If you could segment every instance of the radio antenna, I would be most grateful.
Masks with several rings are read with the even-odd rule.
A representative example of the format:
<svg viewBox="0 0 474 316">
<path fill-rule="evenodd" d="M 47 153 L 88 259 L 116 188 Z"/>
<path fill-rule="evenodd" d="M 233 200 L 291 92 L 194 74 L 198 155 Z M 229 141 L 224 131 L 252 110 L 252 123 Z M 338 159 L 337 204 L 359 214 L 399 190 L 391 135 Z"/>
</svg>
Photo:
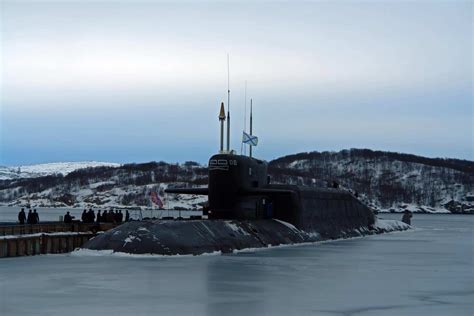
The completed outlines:
<svg viewBox="0 0 474 316">
<path fill-rule="evenodd" d="M 252 120 L 253 122 L 252 113 L 252 97 L 250 100 L 250 136 L 252 136 L 253 123 Z M 249 157 L 252 157 L 252 146 L 253 145 L 249 144 Z"/>
<path fill-rule="evenodd" d="M 247 80 L 245 80 L 245 92 L 244 97 L 245 95 L 244 106 L 244 126 L 243 130 L 245 133 L 246 129 L 246 109 L 247 91 Z M 246 154 L 246 146 L 244 146 L 243 140 L 241 143 L 241 156 L 243 152 L 245 156 Z"/>
<path fill-rule="evenodd" d="M 228 79 L 228 101 L 227 105 L 228 109 L 227 114 L 227 152 L 230 153 L 230 79 L 229 54 L 227 54 L 227 61 Z"/>
</svg>

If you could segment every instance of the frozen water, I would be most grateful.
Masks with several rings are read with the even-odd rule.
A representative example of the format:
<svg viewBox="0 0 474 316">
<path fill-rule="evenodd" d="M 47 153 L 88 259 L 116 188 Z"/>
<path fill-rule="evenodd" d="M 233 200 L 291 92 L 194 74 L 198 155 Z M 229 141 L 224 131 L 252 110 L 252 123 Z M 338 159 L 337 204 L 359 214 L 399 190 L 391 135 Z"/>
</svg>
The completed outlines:
<svg viewBox="0 0 474 316">
<path fill-rule="evenodd" d="M 292 247 L 280 247 L 257 251 L 250 250 L 231 255 L 193 256 L 180 257 L 92 255 L 87 254 L 55 255 L 0 259 L 0 315 L 263 315 L 473 315 L 474 289 L 473 262 L 473 237 L 474 217 L 466 215 L 415 215 L 412 220 L 416 229 L 411 231 Z M 384 218 L 399 219 L 400 215 L 384 214 Z"/>
</svg>

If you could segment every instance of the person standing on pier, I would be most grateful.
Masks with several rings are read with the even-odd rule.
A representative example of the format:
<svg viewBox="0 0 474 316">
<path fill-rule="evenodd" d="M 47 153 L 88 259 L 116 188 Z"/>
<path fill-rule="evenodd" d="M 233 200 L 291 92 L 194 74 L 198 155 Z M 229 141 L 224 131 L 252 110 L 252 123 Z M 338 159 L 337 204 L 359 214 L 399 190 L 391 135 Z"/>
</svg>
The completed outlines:
<svg viewBox="0 0 474 316">
<path fill-rule="evenodd" d="M 27 224 L 33 224 L 33 214 L 31 209 L 30 208 L 27 216 Z"/>
<path fill-rule="evenodd" d="M 64 223 L 72 223 L 73 216 L 71 216 L 69 210 L 64 217 Z"/>
<path fill-rule="evenodd" d="M 90 209 L 87 215 L 88 221 L 90 223 L 94 223 L 95 221 L 96 215 L 95 217 L 95 212 L 91 209 Z"/>
<path fill-rule="evenodd" d="M 24 225 L 25 224 L 26 216 L 25 211 L 24 213 L 24 208 L 22 208 L 18 215 L 18 220 L 20 224 L 20 225 Z"/>
<path fill-rule="evenodd" d="M 106 222 L 110 223 L 114 223 L 115 221 L 115 214 L 113 210 L 109 210 L 108 214 L 107 212 L 107 217 Z"/>
<path fill-rule="evenodd" d="M 36 210 L 37 209 L 34 209 L 33 214 L 33 224 L 39 224 L 39 215 Z"/>
<path fill-rule="evenodd" d="M 37 217 L 36 219 L 37 212 L 36 214 L 36 209 L 34 210 L 29 210 L 28 219 L 27 217 L 27 222 L 30 224 L 37 224 Z"/>
</svg>

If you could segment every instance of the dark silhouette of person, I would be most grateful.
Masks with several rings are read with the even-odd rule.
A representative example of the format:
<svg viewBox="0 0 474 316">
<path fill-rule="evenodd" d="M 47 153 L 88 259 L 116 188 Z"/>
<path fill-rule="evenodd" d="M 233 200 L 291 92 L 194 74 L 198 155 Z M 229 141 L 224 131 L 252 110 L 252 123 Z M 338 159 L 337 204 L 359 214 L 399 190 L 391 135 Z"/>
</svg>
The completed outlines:
<svg viewBox="0 0 474 316">
<path fill-rule="evenodd" d="M 27 220 L 27 224 L 33 224 L 33 214 L 31 208 L 28 213 Z"/>
<path fill-rule="evenodd" d="M 107 210 L 104 210 L 101 217 L 101 221 L 103 222 L 107 222 L 108 215 Z"/>
<path fill-rule="evenodd" d="M 128 210 L 127 211 L 126 209 L 125 220 L 127 223 L 130 219 L 130 214 Z"/>
<path fill-rule="evenodd" d="M 407 223 L 405 224 L 411 225 L 411 223 L 412 213 L 410 211 L 406 210 L 405 209 L 404 214 L 402 218 L 402 222 Z"/>
<path fill-rule="evenodd" d="M 87 214 L 86 209 L 84 209 L 82 214 L 81 217 L 82 222 L 85 223 L 87 222 Z"/>
<path fill-rule="evenodd" d="M 100 223 L 102 220 L 101 210 L 98 210 L 96 220 L 97 223 Z"/>
<path fill-rule="evenodd" d="M 107 215 L 107 222 L 110 223 L 114 223 L 115 221 L 115 214 L 113 210 L 110 210 Z"/>
<path fill-rule="evenodd" d="M 332 187 L 336 189 L 338 189 L 339 188 L 339 184 L 335 181 L 333 181 L 333 183 Z"/>
<path fill-rule="evenodd" d="M 91 208 L 88 213 L 88 222 L 90 223 L 94 223 L 95 221 L 95 214 L 93 210 Z"/>
<path fill-rule="evenodd" d="M 18 220 L 21 225 L 24 225 L 25 224 L 26 216 L 25 211 L 24 213 L 24 208 L 22 208 L 18 215 Z"/>
<path fill-rule="evenodd" d="M 69 210 L 64 217 L 64 223 L 72 223 L 72 221 L 73 217 L 71 216 Z"/>
<path fill-rule="evenodd" d="M 33 211 L 33 222 L 34 224 L 38 224 L 39 222 L 39 215 L 36 210 L 35 208 Z"/>
<path fill-rule="evenodd" d="M 120 215 L 118 210 L 116 210 L 114 214 L 114 219 L 115 223 L 119 223 L 120 221 Z"/>
<path fill-rule="evenodd" d="M 119 223 L 122 223 L 123 221 L 123 214 L 121 210 L 119 212 L 119 218 L 118 216 L 119 220 Z"/>
</svg>

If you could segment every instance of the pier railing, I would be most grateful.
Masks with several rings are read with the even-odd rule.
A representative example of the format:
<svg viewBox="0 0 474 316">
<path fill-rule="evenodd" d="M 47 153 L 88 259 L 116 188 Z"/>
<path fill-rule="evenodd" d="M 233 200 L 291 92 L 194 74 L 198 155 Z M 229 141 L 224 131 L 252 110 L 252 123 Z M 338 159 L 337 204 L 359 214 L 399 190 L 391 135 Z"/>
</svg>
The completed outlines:
<svg viewBox="0 0 474 316">
<path fill-rule="evenodd" d="M 114 223 L 73 223 L 69 224 L 61 223 L 43 223 L 45 224 L 26 225 L 10 224 L 0 225 L 0 258 L 37 255 L 42 254 L 51 254 L 68 253 L 79 247 L 83 246 L 88 240 L 97 235 L 98 232 L 111 229 L 119 225 Z"/>
<path fill-rule="evenodd" d="M 11 238 L 2 239 L 0 236 L 0 258 L 7 257 L 29 256 L 43 254 L 51 254 L 68 253 L 79 247 L 80 247 L 97 234 L 91 233 L 62 233 L 61 235 L 53 234 L 38 234 L 18 236 Z"/>
</svg>

